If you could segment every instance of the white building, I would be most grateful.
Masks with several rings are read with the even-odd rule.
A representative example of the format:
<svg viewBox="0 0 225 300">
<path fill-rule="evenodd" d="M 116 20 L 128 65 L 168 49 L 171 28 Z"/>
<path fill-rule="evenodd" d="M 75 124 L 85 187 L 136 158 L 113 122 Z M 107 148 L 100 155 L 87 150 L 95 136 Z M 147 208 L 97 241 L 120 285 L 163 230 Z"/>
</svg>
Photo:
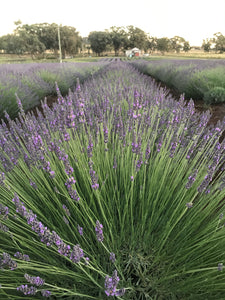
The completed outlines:
<svg viewBox="0 0 225 300">
<path fill-rule="evenodd" d="M 141 55 L 141 50 L 135 47 L 136 48 L 134 48 L 130 50 L 126 50 L 126 57 L 130 57 L 139 56 Z"/>
</svg>

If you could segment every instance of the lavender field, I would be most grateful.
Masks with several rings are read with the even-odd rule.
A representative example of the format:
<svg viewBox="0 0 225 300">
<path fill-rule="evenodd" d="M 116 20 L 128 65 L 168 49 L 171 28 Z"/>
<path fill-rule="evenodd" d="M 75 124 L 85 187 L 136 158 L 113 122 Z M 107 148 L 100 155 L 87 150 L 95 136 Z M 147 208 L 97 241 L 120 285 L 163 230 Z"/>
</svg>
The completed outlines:
<svg viewBox="0 0 225 300">
<path fill-rule="evenodd" d="M 192 100 L 186 102 L 182 96 L 179 101 L 175 100 L 167 90 L 159 87 L 152 78 L 141 73 L 129 63 L 115 60 L 103 65 L 96 72 L 82 80 L 63 97 L 56 84 L 57 100 L 51 108 L 42 100 L 42 113 L 24 113 L 23 100 L 17 97 L 19 113 L 18 118 L 12 120 L 7 113 L 0 126 L 0 228 L 1 232 L 0 245 L 0 299 L 89 299 L 183 299 L 223 299 L 225 286 L 224 264 L 225 184 L 225 141 L 221 137 L 225 127 L 225 119 L 214 126 L 207 126 L 210 118 L 210 112 L 198 113 Z"/>
<path fill-rule="evenodd" d="M 65 63 L 61 64 L 55 63 L 7 64 L 0 64 L 0 119 L 4 117 L 4 111 L 6 110 L 9 115 L 13 118 L 17 116 L 18 110 L 18 106 L 16 100 L 16 94 L 21 100 L 25 111 L 26 111 L 36 106 L 47 96 L 56 94 L 56 82 L 62 94 L 64 95 L 68 93 L 68 89 L 73 87 L 75 84 L 78 77 L 81 82 L 85 79 L 93 74 L 106 64 L 107 62 L 97 62 L 93 63 Z"/>
<path fill-rule="evenodd" d="M 181 59 L 145 60 L 139 59 L 141 60 L 131 61 L 131 64 L 138 68 L 141 71 L 163 82 L 169 87 L 176 90 L 180 93 L 184 93 L 186 99 L 203 100 L 208 104 L 225 103 L 225 60 L 221 59 L 189 59 L 181 60 Z"/>
</svg>

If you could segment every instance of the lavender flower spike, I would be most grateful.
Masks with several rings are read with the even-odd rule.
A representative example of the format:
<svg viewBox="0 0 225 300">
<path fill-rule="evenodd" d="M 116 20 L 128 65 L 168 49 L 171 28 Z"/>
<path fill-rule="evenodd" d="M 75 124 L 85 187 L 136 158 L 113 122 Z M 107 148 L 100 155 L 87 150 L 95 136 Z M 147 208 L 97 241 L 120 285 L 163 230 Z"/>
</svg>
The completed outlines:
<svg viewBox="0 0 225 300">
<path fill-rule="evenodd" d="M 51 296 L 51 292 L 47 290 L 41 290 L 41 293 L 43 297 L 50 297 Z"/>
<path fill-rule="evenodd" d="M 103 232 L 102 228 L 103 230 L 103 226 L 97 219 L 96 224 L 95 230 L 97 239 L 99 242 L 103 242 L 104 236 L 103 237 Z"/>
<path fill-rule="evenodd" d="M 117 274 L 117 270 L 114 270 L 112 277 L 109 277 L 108 274 L 105 278 L 105 292 L 107 296 L 123 296 L 125 293 L 125 289 L 123 288 L 119 290 L 117 290 L 117 286 L 120 280 Z"/>
<path fill-rule="evenodd" d="M 39 276 L 35 277 L 33 277 L 29 275 L 26 273 L 24 276 L 27 281 L 32 284 L 37 286 L 41 286 L 44 285 L 45 281 L 41 278 Z"/>
<path fill-rule="evenodd" d="M 27 286 L 29 285 L 22 285 L 18 287 L 17 286 L 17 291 L 19 291 L 23 292 L 24 295 L 34 295 L 38 292 L 37 291 L 36 287 L 32 286 L 30 287 Z"/>
</svg>

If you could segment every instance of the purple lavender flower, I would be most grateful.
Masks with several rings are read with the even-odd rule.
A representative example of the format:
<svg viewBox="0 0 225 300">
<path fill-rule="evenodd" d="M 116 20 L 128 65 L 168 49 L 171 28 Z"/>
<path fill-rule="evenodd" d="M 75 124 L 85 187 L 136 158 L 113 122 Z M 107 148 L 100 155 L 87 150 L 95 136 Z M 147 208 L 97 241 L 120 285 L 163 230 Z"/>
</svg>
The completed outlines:
<svg viewBox="0 0 225 300">
<path fill-rule="evenodd" d="M 9 228 L 3 224 L 1 222 L 0 224 L 0 230 L 4 232 L 8 232 L 9 230 Z"/>
<path fill-rule="evenodd" d="M 218 266 L 218 271 L 222 271 L 223 269 L 223 263 L 219 263 Z"/>
<path fill-rule="evenodd" d="M 17 263 L 13 260 L 12 259 L 10 255 L 10 254 L 3 252 L 2 257 L 1 259 L 0 257 L 0 268 L 4 267 L 8 267 L 12 270 L 16 269 L 17 267 Z"/>
<path fill-rule="evenodd" d="M 55 178 L 55 172 L 54 171 L 50 171 L 49 173 L 51 178 L 53 178 L 51 179 Z"/>
<path fill-rule="evenodd" d="M 30 259 L 28 255 L 20 253 L 21 252 L 16 252 L 14 255 L 14 257 L 18 258 L 18 259 L 26 261 L 30 261 Z"/>
<path fill-rule="evenodd" d="M 0 202 L 0 215 L 3 215 L 3 218 L 7 218 L 7 217 L 9 213 L 9 208 L 7 206 L 3 206 Z"/>
<path fill-rule="evenodd" d="M 78 226 L 78 231 L 81 236 L 83 235 L 83 228 L 79 226 L 79 223 Z"/>
<path fill-rule="evenodd" d="M 95 230 L 97 239 L 99 242 L 103 242 L 104 237 L 103 232 L 103 226 L 97 219 L 96 224 Z"/>
<path fill-rule="evenodd" d="M 37 189 L 38 188 L 35 182 L 33 182 L 30 178 L 30 185 L 35 189 Z"/>
<path fill-rule="evenodd" d="M 110 259 L 112 262 L 113 264 L 115 262 L 116 258 L 115 257 L 115 253 L 111 252 L 110 255 Z"/>
<path fill-rule="evenodd" d="M 117 290 L 117 286 L 120 280 L 115 269 L 112 276 L 113 277 L 109 277 L 108 274 L 105 278 L 105 292 L 107 296 L 123 296 L 125 294 L 125 290 L 124 288 L 119 290 Z"/>
<path fill-rule="evenodd" d="M 63 219 L 66 225 L 67 224 L 68 225 L 69 224 L 69 220 L 64 216 L 63 215 Z"/>
<path fill-rule="evenodd" d="M 186 204 L 187 209 L 188 208 L 192 208 L 193 207 L 193 203 L 191 202 L 187 203 Z"/>
<path fill-rule="evenodd" d="M 23 292 L 24 295 L 35 295 L 37 292 L 37 288 L 33 286 L 30 286 L 30 287 L 26 284 L 27 285 L 22 285 L 18 287 L 17 286 L 17 291 L 19 291 Z"/>
<path fill-rule="evenodd" d="M 0 185 L 2 185 L 3 187 L 5 178 L 5 173 L 3 172 L 1 172 L 0 175 Z"/>
<path fill-rule="evenodd" d="M 145 160 L 148 161 L 150 157 L 150 151 L 151 153 L 149 142 L 146 147 L 145 154 Z"/>
<path fill-rule="evenodd" d="M 98 176 L 94 175 L 97 173 L 91 168 L 93 167 L 91 167 L 89 172 L 91 177 L 92 185 L 91 185 L 94 190 L 97 190 L 99 187 L 99 185 L 97 181 L 98 181 Z"/>
<path fill-rule="evenodd" d="M 123 296 L 125 293 L 125 288 L 121 288 L 123 289 L 118 289 L 120 290 L 116 291 L 115 296 Z"/>
<path fill-rule="evenodd" d="M 39 276 L 35 277 L 33 277 L 29 275 L 26 273 L 24 276 L 27 281 L 32 284 L 37 286 L 41 286 L 45 284 L 45 281 L 41 278 Z"/>
<path fill-rule="evenodd" d="M 80 261 L 83 256 L 84 258 L 84 254 L 82 249 L 81 249 L 79 244 L 78 244 L 74 246 L 70 256 L 70 259 L 75 263 L 81 262 Z"/>
<path fill-rule="evenodd" d="M 90 260 L 89 257 L 84 257 L 85 261 L 85 263 L 84 261 L 85 265 L 88 265 Z"/>
<path fill-rule="evenodd" d="M 67 205 L 62 205 L 62 207 L 66 213 L 68 217 L 69 216 L 70 218 L 71 215 L 69 209 L 65 206 Z"/>
<path fill-rule="evenodd" d="M 77 203 L 80 199 L 78 195 L 76 190 L 71 189 L 70 191 L 69 189 L 69 192 L 71 199 L 75 200 Z"/>
<path fill-rule="evenodd" d="M 143 163 L 143 153 L 141 152 L 139 156 L 139 159 L 137 160 L 136 167 L 136 171 L 138 172 L 140 170 L 141 166 Z"/>
<path fill-rule="evenodd" d="M 76 179 L 75 181 L 74 177 L 69 177 L 71 178 L 68 178 L 65 184 L 68 190 L 69 189 L 70 189 L 72 185 L 76 183 Z"/>
<path fill-rule="evenodd" d="M 47 290 L 41 290 L 41 293 L 43 297 L 50 297 L 51 296 L 51 292 Z"/>
<path fill-rule="evenodd" d="M 92 153 L 93 149 L 93 145 L 92 138 L 90 135 L 89 140 L 89 141 L 87 149 L 87 153 L 89 158 L 90 158 L 94 155 Z"/>
<path fill-rule="evenodd" d="M 62 240 L 60 244 L 58 247 L 58 251 L 61 255 L 66 256 L 68 256 L 70 253 L 71 249 L 70 245 L 66 245 Z"/>
<path fill-rule="evenodd" d="M 104 122 L 103 128 L 104 138 L 104 142 L 105 144 L 108 143 L 108 129 L 105 123 Z"/>
<path fill-rule="evenodd" d="M 188 181 L 186 185 L 186 189 L 192 188 L 191 187 L 195 181 L 196 179 L 197 173 L 198 175 L 198 170 L 196 169 L 193 174 L 188 177 Z"/>
</svg>

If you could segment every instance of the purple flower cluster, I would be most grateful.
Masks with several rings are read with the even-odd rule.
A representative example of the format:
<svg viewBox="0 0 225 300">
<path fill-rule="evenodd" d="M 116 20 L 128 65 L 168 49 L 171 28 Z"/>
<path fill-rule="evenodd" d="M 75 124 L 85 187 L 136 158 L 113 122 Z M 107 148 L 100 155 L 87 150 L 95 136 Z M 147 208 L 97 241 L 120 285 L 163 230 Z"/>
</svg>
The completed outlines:
<svg viewBox="0 0 225 300">
<path fill-rule="evenodd" d="M 45 281 L 41 278 L 39 276 L 35 277 L 35 276 L 33 277 L 29 275 L 26 273 L 24 276 L 27 281 L 33 285 L 40 286 L 44 285 L 45 283 Z"/>
<path fill-rule="evenodd" d="M 108 274 L 105 278 L 105 292 L 107 296 L 123 296 L 125 294 L 125 290 L 124 288 L 117 290 L 117 286 L 120 280 L 117 274 L 117 272 L 118 271 L 114 270 L 112 277 L 109 277 Z"/>
<path fill-rule="evenodd" d="M 79 226 L 79 223 L 78 226 L 78 231 L 81 236 L 83 235 L 83 228 Z"/>
<path fill-rule="evenodd" d="M 4 172 L 0 172 L 0 185 L 2 185 L 3 187 L 5 178 L 5 173 Z"/>
<path fill-rule="evenodd" d="M 70 259 L 75 263 L 81 262 L 80 261 L 83 256 L 84 258 L 84 254 L 82 249 L 81 249 L 79 244 L 78 244 L 74 246 L 72 251 L 70 255 Z"/>
<path fill-rule="evenodd" d="M 70 197 L 77 202 L 80 200 L 80 199 L 77 192 L 72 186 L 73 185 L 77 182 L 75 181 L 74 177 L 69 177 L 71 178 L 68 178 L 65 184 L 69 193 Z"/>
<path fill-rule="evenodd" d="M 31 227 L 34 232 L 37 233 L 40 238 L 41 241 L 49 247 L 53 245 L 56 245 L 60 254 L 64 256 L 69 256 L 71 252 L 71 248 L 70 245 L 65 244 L 61 238 L 57 235 L 55 231 L 52 231 L 52 232 L 39 221 L 38 222 L 37 217 L 31 210 L 27 211 L 26 207 L 25 207 L 23 202 L 20 201 L 18 196 L 19 195 L 15 194 L 13 201 L 16 207 L 16 210 L 19 214 L 27 219 L 27 223 L 32 226 Z"/>
<path fill-rule="evenodd" d="M 30 261 L 29 255 L 23 254 L 20 252 L 16 252 L 14 255 L 14 257 L 18 258 L 18 259 L 26 261 Z"/>
<path fill-rule="evenodd" d="M 51 292 L 47 290 L 41 290 L 41 293 L 43 297 L 50 297 L 51 296 Z"/>
<path fill-rule="evenodd" d="M 27 285 L 22 285 L 18 287 L 17 286 L 17 291 L 21 291 L 24 295 L 30 295 L 32 296 L 36 294 L 37 292 L 37 288 L 33 286 L 29 286 L 26 284 Z"/>
<path fill-rule="evenodd" d="M 115 254 L 116 253 L 111 252 L 110 255 L 110 259 L 112 262 L 113 263 L 114 263 L 116 259 Z"/>
<path fill-rule="evenodd" d="M 5 225 L 1 223 L 0 224 L 0 230 L 4 232 L 8 232 L 9 230 L 9 228 Z"/>
<path fill-rule="evenodd" d="M 97 219 L 96 224 L 95 230 L 97 239 L 99 242 L 103 242 L 104 238 L 103 231 L 103 226 Z"/>
<path fill-rule="evenodd" d="M 90 173 L 92 185 L 90 186 L 95 190 L 97 190 L 99 187 L 98 180 L 98 176 L 97 176 L 95 171 L 93 170 L 92 165 L 89 172 Z"/>
<path fill-rule="evenodd" d="M 12 270 L 16 269 L 17 267 L 17 263 L 13 260 L 12 260 L 11 256 L 7 253 L 3 252 L 2 257 L 0 257 L 0 267 L 1 269 L 7 267 L 8 267 Z"/>
<path fill-rule="evenodd" d="M 7 206 L 3 206 L 0 202 L 0 215 L 4 216 L 3 217 L 3 218 L 7 218 L 7 217 L 9 213 L 9 208 Z"/>
</svg>

